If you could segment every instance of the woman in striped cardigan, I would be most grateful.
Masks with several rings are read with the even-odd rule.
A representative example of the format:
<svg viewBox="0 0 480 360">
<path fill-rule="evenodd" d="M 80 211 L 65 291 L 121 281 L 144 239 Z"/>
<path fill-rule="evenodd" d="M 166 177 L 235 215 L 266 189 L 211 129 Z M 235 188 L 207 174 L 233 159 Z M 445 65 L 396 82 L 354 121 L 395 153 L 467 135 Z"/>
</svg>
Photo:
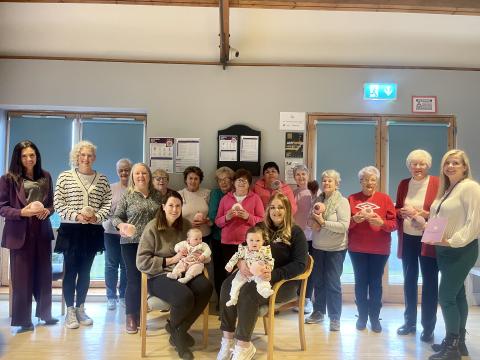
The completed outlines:
<svg viewBox="0 0 480 360">
<path fill-rule="evenodd" d="M 84 305 L 90 282 L 90 272 L 96 253 L 104 250 L 103 230 L 102 223 L 108 216 L 111 204 L 112 196 L 107 177 L 95 171 L 92 167 L 96 157 L 96 147 L 88 141 L 81 141 L 75 145 L 70 154 L 70 160 L 73 169 L 62 172 L 57 181 L 54 197 L 54 207 L 61 217 L 62 221 L 58 233 L 55 252 L 64 254 L 64 267 L 63 291 L 67 307 L 67 313 L 64 326 L 71 329 L 78 328 L 80 324 L 85 325 L 92 325 L 93 321 L 85 312 Z M 74 308 L 75 292 L 76 290 L 76 306 Z"/>
</svg>

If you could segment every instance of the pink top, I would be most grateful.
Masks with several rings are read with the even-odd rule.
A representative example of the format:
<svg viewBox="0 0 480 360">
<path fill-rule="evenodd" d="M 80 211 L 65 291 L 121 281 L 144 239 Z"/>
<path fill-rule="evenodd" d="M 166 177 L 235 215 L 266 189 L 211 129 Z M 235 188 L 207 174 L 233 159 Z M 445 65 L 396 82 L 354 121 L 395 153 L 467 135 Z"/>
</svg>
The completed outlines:
<svg viewBox="0 0 480 360">
<path fill-rule="evenodd" d="M 264 208 L 267 206 L 270 198 L 276 191 L 283 193 L 289 200 L 291 205 L 292 211 L 293 216 L 297 211 L 297 205 L 294 197 L 293 192 L 289 185 L 283 182 L 281 184 L 278 190 L 273 190 L 267 187 L 266 187 L 264 179 L 259 179 L 255 184 L 253 191 L 255 193 L 259 196 L 263 204 Z"/>
<path fill-rule="evenodd" d="M 227 213 L 237 201 L 232 192 L 228 192 L 221 200 L 219 205 L 215 223 L 221 230 L 221 243 L 235 245 L 242 244 L 245 240 L 245 236 L 248 229 L 263 220 L 264 214 L 264 208 L 261 200 L 258 195 L 250 191 L 240 204 L 250 215 L 247 220 L 239 217 L 233 217 L 229 220 L 225 219 Z"/>
</svg>

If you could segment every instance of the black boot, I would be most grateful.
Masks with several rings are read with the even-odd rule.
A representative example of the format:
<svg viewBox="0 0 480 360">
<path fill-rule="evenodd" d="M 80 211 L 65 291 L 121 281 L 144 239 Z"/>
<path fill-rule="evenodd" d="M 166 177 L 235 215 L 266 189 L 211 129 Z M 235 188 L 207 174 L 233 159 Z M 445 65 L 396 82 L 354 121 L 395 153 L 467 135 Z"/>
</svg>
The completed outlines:
<svg viewBox="0 0 480 360">
<path fill-rule="evenodd" d="M 184 341 L 187 347 L 192 347 L 195 345 L 195 341 L 193 337 L 187 332 L 185 332 L 184 335 Z M 170 334 L 171 334 L 171 327 L 170 320 L 167 320 L 167 324 L 165 326 L 166 331 Z"/>
<path fill-rule="evenodd" d="M 176 328 L 171 329 L 171 335 L 169 341 L 171 345 L 175 347 L 180 358 L 185 360 L 189 360 L 194 359 L 194 358 L 193 354 L 185 342 L 185 335 L 186 331 L 180 327 Z"/>
<path fill-rule="evenodd" d="M 429 357 L 429 360 L 461 360 L 461 355 L 458 348 L 459 342 L 459 336 L 455 334 L 448 334 L 442 343 L 444 344 L 441 351 Z"/>
<path fill-rule="evenodd" d="M 463 330 L 460 330 L 458 347 L 459 353 L 460 351 L 461 356 L 469 356 L 469 353 L 467 348 L 465 342 L 466 329 L 461 329 Z M 446 344 L 446 339 L 443 339 L 442 343 L 438 344 L 434 344 L 433 343 L 432 348 L 435 352 L 439 352 L 441 351 L 445 348 Z"/>
</svg>

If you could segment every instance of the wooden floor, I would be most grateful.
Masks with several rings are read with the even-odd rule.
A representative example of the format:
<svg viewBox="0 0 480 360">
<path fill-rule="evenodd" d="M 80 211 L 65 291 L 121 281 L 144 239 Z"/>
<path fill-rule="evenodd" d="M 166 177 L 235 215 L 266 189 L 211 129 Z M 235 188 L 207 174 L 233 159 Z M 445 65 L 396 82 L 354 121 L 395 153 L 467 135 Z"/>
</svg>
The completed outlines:
<svg viewBox="0 0 480 360">
<path fill-rule="evenodd" d="M 403 359 L 426 359 L 432 352 L 429 345 L 419 341 L 421 328 L 416 335 L 398 336 L 395 330 L 401 325 L 403 308 L 398 305 L 387 305 L 382 310 L 382 324 L 385 330 L 379 335 L 368 330 L 358 332 L 355 328 L 355 305 L 348 304 L 344 306 L 340 332 L 329 332 L 328 321 L 324 324 L 306 325 L 307 351 L 300 351 L 295 313 L 284 313 L 276 318 L 275 359 L 337 359 L 341 360 L 358 359 L 386 359 L 390 360 Z M 7 301 L 0 301 L 0 358 L 20 360 L 60 359 L 65 360 L 140 359 L 140 335 L 129 335 L 124 332 L 124 320 L 123 307 L 113 311 L 106 311 L 106 303 L 98 302 L 87 303 L 87 311 L 94 320 L 94 325 L 74 330 L 66 329 L 63 325 L 63 318 L 57 326 L 36 326 L 35 332 L 15 334 L 15 328 L 9 327 L 8 306 Z M 173 359 L 177 356 L 168 343 L 168 337 L 163 327 L 165 318 L 149 319 L 149 335 L 147 341 L 147 357 L 158 359 Z M 468 326 L 467 344 L 471 355 L 468 359 L 480 359 L 480 307 L 471 307 Z M 209 345 L 206 351 L 197 346 L 193 349 L 196 359 L 215 359 L 219 348 L 220 336 L 218 317 L 211 314 L 209 318 L 210 326 Z M 256 359 L 265 359 L 266 338 L 263 334 L 262 322 L 258 320 L 253 342 L 257 349 Z M 442 340 L 444 333 L 443 320 L 439 310 L 439 319 L 435 334 L 435 340 Z M 200 345 L 201 341 L 200 321 L 195 324 L 191 333 Z M 54 305 L 54 314 L 60 316 L 60 307 L 58 301 Z"/>
</svg>

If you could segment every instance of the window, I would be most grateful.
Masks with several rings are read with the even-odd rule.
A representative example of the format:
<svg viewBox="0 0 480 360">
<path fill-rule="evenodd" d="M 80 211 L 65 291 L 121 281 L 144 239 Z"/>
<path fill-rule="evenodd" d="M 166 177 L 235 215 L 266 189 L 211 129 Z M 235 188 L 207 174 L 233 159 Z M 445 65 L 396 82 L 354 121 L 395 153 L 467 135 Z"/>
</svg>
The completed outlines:
<svg viewBox="0 0 480 360">
<path fill-rule="evenodd" d="M 125 157 L 135 162 L 142 162 L 144 158 L 145 130 L 146 119 L 145 115 L 127 114 L 101 114 L 45 112 L 9 112 L 8 117 L 7 134 L 8 138 L 7 161 L 10 161 L 12 151 L 16 143 L 27 139 L 33 141 L 38 147 L 42 157 L 42 167 L 51 173 L 54 185 L 60 172 L 70 168 L 69 161 L 69 154 L 74 144 L 82 139 L 89 140 L 97 146 L 97 158 L 94 166 L 96 170 L 106 175 L 111 183 L 118 181 L 115 166 L 118 159 Z M 100 255 L 95 258 L 90 277 L 95 280 L 104 280 L 104 256 Z M 55 213 L 51 218 L 52 226 L 56 229 L 60 224 L 60 217 Z M 58 263 L 62 261 L 60 254 L 53 254 L 53 261 Z"/>
<path fill-rule="evenodd" d="M 454 147 L 455 118 L 451 116 L 421 116 L 355 115 L 309 114 L 307 136 L 308 141 L 307 162 L 309 167 L 315 169 L 314 173 L 318 180 L 325 169 L 335 169 L 340 172 L 342 180 L 340 190 L 345 197 L 360 190 L 357 173 L 363 166 L 374 165 L 381 171 L 379 191 L 388 193 L 395 202 L 398 183 L 401 179 L 410 177 L 404 161 L 409 152 L 417 148 L 425 149 L 432 154 L 433 162 L 430 174 L 438 175 L 440 159 L 447 150 Z M 401 262 L 397 257 L 397 234 L 395 231 L 392 235 L 392 248 L 384 278 L 385 292 L 385 300 L 401 300 L 402 291 L 403 275 Z M 342 279 L 347 294 L 351 294 L 353 290 L 351 285 L 354 281 L 353 269 L 348 255 L 344 264 Z"/>
</svg>

